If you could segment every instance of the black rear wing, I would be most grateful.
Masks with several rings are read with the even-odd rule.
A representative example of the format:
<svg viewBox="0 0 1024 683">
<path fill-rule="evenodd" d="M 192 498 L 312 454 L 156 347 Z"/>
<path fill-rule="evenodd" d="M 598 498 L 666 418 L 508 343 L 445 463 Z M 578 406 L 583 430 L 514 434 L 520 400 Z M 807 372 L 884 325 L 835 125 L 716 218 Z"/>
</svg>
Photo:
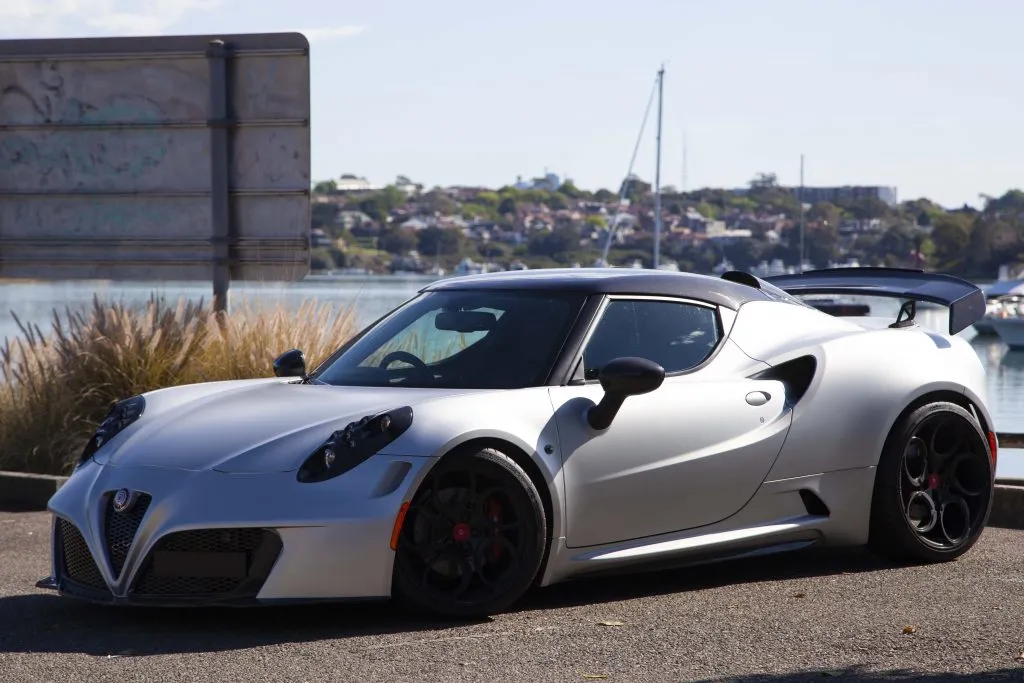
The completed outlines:
<svg viewBox="0 0 1024 683">
<path fill-rule="evenodd" d="M 957 334 L 982 318 L 986 312 L 986 299 L 982 290 L 974 284 L 953 276 L 908 269 L 861 267 L 857 268 L 839 268 L 808 271 L 798 274 L 767 277 L 765 281 L 792 295 L 825 294 L 898 298 L 910 302 L 923 301 L 949 307 L 949 335 Z M 914 309 L 912 302 L 910 308 L 903 307 L 900 318 L 905 314 L 913 319 Z"/>
</svg>

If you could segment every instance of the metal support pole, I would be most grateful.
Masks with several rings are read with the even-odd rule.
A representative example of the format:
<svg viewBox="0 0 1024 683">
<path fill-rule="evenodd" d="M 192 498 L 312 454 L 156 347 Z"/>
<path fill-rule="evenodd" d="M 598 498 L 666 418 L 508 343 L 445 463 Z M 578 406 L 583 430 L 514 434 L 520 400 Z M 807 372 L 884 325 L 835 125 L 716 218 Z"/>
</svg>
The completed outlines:
<svg viewBox="0 0 1024 683">
<path fill-rule="evenodd" d="M 804 208 L 803 196 L 804 182 L 804 155 L 800 154 L 800 184 L 798 192 L 799 212 L 799 229 L 800 247 L 798 272 L 804 273 L 805 244 L 805 231 Z"/>
<path fill-rule="evenodd" d="M 231 276 L 231 239 L 232 233 L 230 203 L 230 160 L 228 118 L 228 84 L 227 67 L 228 49 L 224 41 L 218 39 L 210 42 L 207 54 L 209 66 L 210 86 L 209 113 L 211 177 L 211 196 L 213 260 L 213 308 L 218 313 L 226 313 L 228 309 L 228 293 Z"/>
<path fill-rule="evenodd" d="M 660 254 L 660 242 L 662 227 L 662 214 L 660 181 L 661 161 L 662 115 L 662 102 L 664 71 L 663 65 L 658 72 L 658 107 L 657 130 L 656 168 L 655 179 L 655 235 L 653 255 L 653 266 L 656 270 L 659 266 Z"/>
</svg>

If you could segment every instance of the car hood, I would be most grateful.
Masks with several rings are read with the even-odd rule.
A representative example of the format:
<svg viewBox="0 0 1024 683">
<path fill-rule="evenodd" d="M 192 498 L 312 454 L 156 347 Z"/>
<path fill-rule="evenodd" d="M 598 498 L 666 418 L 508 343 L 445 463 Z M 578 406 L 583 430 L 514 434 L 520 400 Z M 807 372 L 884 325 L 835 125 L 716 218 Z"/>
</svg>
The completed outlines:
<svg viewBox="0 0 1024 683">
<path fill-rule="evenodd" d="M 388 388 L 346 387 L 261 380 L 221 382 L 166 389 L 144 395 L 147 402 L 143 416 L 96 454 L 95 461 L 112 466 L 151 466 L 190 470 L 213 469 L 237 473 L 293 471 L 336 430 L 359 418 L 385 410 L 465 393 L 467 390 L 443 390 Z"/>
</svg>

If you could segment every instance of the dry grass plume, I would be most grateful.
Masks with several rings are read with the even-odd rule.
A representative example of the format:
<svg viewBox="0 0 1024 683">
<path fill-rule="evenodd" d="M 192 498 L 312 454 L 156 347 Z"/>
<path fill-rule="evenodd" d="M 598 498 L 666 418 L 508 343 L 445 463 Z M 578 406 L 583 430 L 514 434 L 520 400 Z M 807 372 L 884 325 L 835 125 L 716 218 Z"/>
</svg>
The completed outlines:
<svg viewBox="0 0 1024 683">
<path fill-rule="evenodd" d="M 95 300 L 86 311 L 54 310 L 51 331 L 45 335 L 39 327 L 17 321 L 21 334 L 0 346 L 0 469 L 63 475 L 113 401 L 157 388 L 208 381 L 270 377 L 273 357 L 290 348 L 302 348 L 311 367 L 322 361 L 356 331 L 354 310 L 308 302 L 297 308 L 233 305 L 222 326 L 209 306 L 182 301 L 172 306 L 153 296 L 142 310 Z"/>
</svg>

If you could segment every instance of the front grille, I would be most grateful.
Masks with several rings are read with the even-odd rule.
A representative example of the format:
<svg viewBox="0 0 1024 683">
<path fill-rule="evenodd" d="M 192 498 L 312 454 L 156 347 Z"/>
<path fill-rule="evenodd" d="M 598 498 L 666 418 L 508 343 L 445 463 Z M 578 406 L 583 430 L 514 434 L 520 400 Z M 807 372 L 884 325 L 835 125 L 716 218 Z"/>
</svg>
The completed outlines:
<svg viewBox="0 0 1024 683">
<path fill-rule="evenodd" d="M 161 538 L 150 553 L 132 590 L 133 596 L 212 596 L 253 597 L 258 593 L 281 549 L 281 541 L 277 534 L 270 530 L 247 528 L 243 529 L 208 529 L 177 532 Z"/>
<path fill-rule="evenodd" d="M 79 584 L 90 588 L 107 590 L 107 586 L 91 553 L 83 536 L 73 524 L 60 518 L 58 524 L 61 555 L 61 563 L 64 575 L 71 580 Z"/>
<path fill-rule="evenodd" d="M 125 563 L 127 556 L 139 527 L 152 500 L 149 494 L 139 493 L 132 507 L 124 512 L 117 512 L 114 508 L 114 496 L 110 495 L 107 499 L 105 518 L 105 539 L 108 557 L 115 577 L 120 575 Z"/>
</svg>

